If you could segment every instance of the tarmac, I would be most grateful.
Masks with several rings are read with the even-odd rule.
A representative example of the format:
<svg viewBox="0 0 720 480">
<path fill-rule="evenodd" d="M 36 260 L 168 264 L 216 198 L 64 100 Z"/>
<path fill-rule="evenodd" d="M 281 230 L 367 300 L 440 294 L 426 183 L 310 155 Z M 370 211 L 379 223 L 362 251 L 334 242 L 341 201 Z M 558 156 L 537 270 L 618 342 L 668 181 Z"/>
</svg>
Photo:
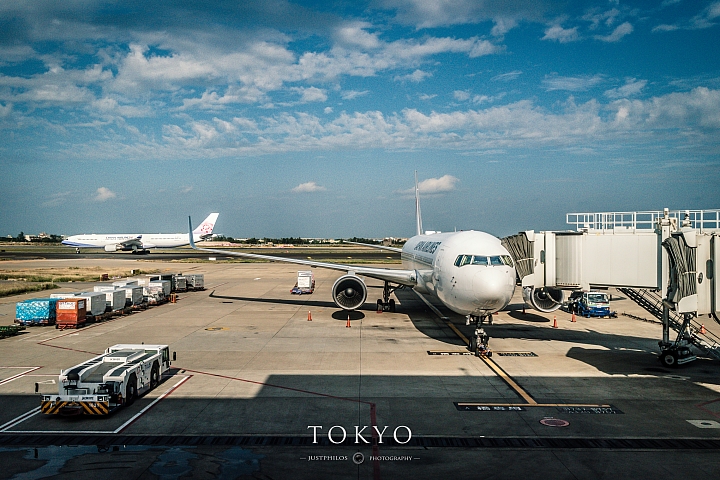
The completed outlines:
<svg viewBox="0 0 720 480">
<path fill-rule="evenodd" d="M 118 479 L 183 478 L 389 478 L 664 478 L 718 478 L 720 468 L 720 363 L 707 357 L 670 370 L 657 361 L 661 326 L 638 306 L 611 290 L 616 318 L 573 318 L 562 310 L 546 314 L 524 308 L 519 287 L 511 304 L 486 327 L 494 355 L 483 359 L 468 354 L 464 339 L 472 333 L 461 317 L 407 289 L 396 291 L 397 312 L 376 313 L 374 301 L 381 296 L 380 282 L 370 280 L 366 307 L 350 314 L 335 307 L 329 290 L 339 273 L 315 268 L 316 290 L 312 295 L 291 295 L 298 266 L 271 263 L 227 264 L 142 263 L 142 268 L 205 274 L 206 291 L 181 293 L 178 301 L 76 330 L 60 331 L 52 327 L 31 327 L 18 336 L 0 341 L 0 478 L 87 478 Z M 38 414 L 39 393 L 56 393 L 58 372 L 98 354 L 115 343 L 168 344 L 178 357 L 160 385 L 130 406 L 103 418 L 67 418 Z M 134 259 L 5 261 L 0 268 L 63 266 L 125 265 Z M 42 296 L 35 293 L 0 299 L 0 324 L 11 324 L 18 300 Z M 92 285 L 74 283 L 52 292 L 81 291 Z M 719 326 L 705 322 L 716 334 Z"/>
</svg>

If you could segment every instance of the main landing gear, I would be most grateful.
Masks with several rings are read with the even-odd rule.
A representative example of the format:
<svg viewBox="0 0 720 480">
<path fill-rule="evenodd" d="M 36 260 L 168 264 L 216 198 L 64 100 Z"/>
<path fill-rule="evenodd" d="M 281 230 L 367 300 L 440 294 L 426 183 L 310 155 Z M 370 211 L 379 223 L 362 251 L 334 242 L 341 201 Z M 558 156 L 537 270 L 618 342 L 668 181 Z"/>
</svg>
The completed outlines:
<svg viewBox="0 0 720 480">
<path fill-rule="evenodd" d="M 403 289 L 405 285 L 399 285 L 391 287 L 387 281 L 385 281 L 383 289 L 383 298 L 377 300 L 377 312 L 396 312 L 395 300 L 390 298 L 390 295 L 395 291 L 399 289 Z"/>
</svg>

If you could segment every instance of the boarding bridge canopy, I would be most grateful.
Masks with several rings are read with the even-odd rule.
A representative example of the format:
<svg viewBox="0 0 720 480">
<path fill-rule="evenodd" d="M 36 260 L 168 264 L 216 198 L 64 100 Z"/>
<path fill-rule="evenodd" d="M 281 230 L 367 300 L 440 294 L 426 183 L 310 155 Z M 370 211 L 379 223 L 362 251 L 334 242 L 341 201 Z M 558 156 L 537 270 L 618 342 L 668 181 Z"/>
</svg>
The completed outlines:
<svg viewBox="0 0 720 480">
<path fill-rule="evenodd" d="M 524 287 L 562 289 L 570 290 L 613 287 L 643 289 L 660 291 L 679 313 L 716 314 L 720 308 L 720 280 L 717 272 L 720 261 L 720 210 L 685 210 L 665 211 L 635 212 L 567 213 L 567 222 L 576 229 L 565 231 L 525 231 L 502 240 L 515 260 L 517 273 Z"/>
</svg>

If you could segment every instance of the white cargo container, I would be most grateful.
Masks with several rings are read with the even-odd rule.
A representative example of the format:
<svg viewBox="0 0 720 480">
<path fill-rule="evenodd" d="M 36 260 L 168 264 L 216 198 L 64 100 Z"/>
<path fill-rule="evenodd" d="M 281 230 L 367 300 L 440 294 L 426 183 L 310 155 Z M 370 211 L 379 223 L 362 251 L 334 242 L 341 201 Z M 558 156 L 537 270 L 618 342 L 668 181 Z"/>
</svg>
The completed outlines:
<svg viewBox="0 0 720 480">
<path fill-rule="evenodd" d="M 314 289 L 314 277 L 312 271 L 297 271 L 297 287 L 301 289 Z"/>
<path fill-rule="evenodd" d="M 188 289 L 197 290 L 204 290 L 204 274 L 191 274 L 186 276 Z"/>
<path fill-rule="evenodd" d="M 160 303 L 166 299 L 162 286 L 143 286 L 143 292 L 144 300 L 153 305 Z"/>
<path fill-rule="evenodd" d="M 75 294 L 76 297 L 85 298 L 87 301 L 86 311 L 88 315 L 97 316 L 102 314 L 106 311 L 107 303 L 105 292 L 82 292 Z"/>
<path fill-rule="evenodd" d="M 108 308 L 112 311 L 116 311 L 125 308 L 126 304 L 126 291 L 122 289 L 116 289 L 100 292 L 106 294 L 106 300 Z"/>
<path fill-rule="evenodd" d="M 96 285 L 92 288 L 94 292 L 103 292 L 112 291 L 117 289 L 118 288 L 112 285 Z"/>
<path fill-rule="evenodd" d="M 188 289 L 187 280 L 186 276 L 181 276 L 179 275 L 175 277 L 175 290 L 179 292 L 183 292 L 187 290 Z"/>
<path fill-rule="evenodd" d="M 122 288 L 122 287 L 134 285 L 138 285 L 138 284 L 137 280 L 132 280 L 128 278 L 126 279 L 120 280 L 112 283 L 112 285 L 118 288 Z"/>
<path fill-rule="evenodd" d="M 162 288 L 163 292 L 166 297 L 170 295 L 171 291 L 171 282 L 168 280 L 155 280 L 150 282 L 149 281 L 148 286 L 152 287 L 153 286 L 158 286 Z"/>
<path fill-rule="evenodd" d="M 120 288 L 125 291 L 127 301 L 129 301 L 129 304 L 133 306 L 142 304 L 143 298 L 143 287 L 138 285 L 129 285 Z"/>
</svg>

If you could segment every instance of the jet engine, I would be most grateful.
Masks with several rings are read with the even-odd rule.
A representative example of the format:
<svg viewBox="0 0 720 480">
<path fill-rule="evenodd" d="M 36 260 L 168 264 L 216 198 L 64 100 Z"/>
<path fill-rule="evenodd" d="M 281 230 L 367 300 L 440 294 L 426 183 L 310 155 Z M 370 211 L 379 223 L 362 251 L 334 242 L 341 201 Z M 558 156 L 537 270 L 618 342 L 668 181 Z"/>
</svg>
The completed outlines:
<svg viewBox="0 0 720 480">
<path fill-rule="evenodd" d="M 367 297 L 367 287 L 361 279 L 354 275 L 347 274 L 341 277 L 336 280 L 332 288 L 333 299 L 336 305 L 345 310 L 355 310 L 363 305 Z"/>
<path fill-rule="evenodd" d="M 561 306 L 564 299 L 564 295 L 562 290 L 545 287 L 540 288 L 528 287 L 524 287 L 522 292 L 524 301 L 539 311 L 547 313 L 557 310 Z"/>
<path fill-rule="evenodd" d="M 107 252 L 113 252 L 117 251 L 117 245 L 113 244 L 114 245 L 105 245 L 104 250 Z"/>
</svg>

